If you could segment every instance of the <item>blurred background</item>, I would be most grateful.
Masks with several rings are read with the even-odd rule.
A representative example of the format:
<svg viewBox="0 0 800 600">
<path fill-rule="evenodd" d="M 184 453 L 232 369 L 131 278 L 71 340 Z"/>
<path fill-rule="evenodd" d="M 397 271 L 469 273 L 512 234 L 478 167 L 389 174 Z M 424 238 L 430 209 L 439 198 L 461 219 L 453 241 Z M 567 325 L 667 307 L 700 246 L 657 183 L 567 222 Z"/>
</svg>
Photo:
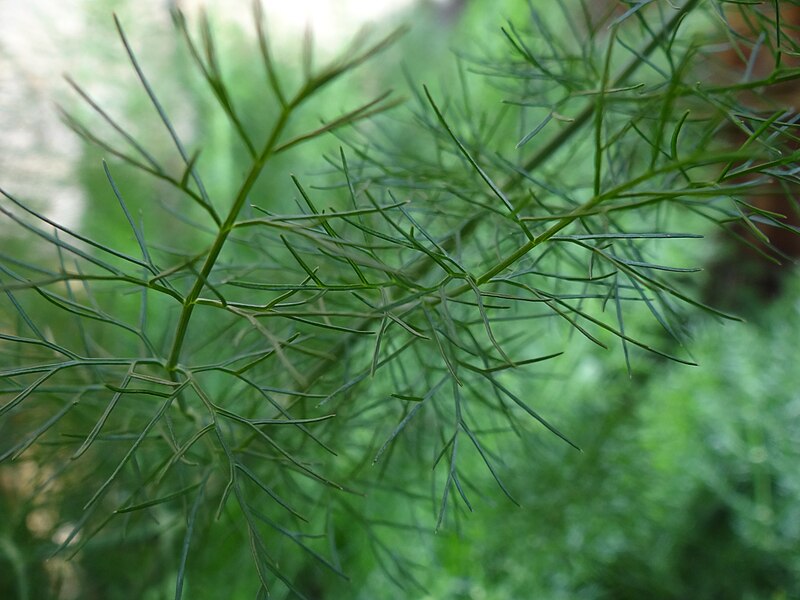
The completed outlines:
<svg viewBox="0 0 800 600">
<path fill-rule="evenodd" d="M 504 457 L 507 484 L 515 490 L 521 508 L 511 507 L 500 495 L 483 497 L 473 513 L 435 534 L 431 511 L 409 506 L 402 494 L 386 494 L 370 501 L 385 515 L 374 531 L 349 530 L 348 583 L 305 564 L 294 565 L 310 598 L 607 599 L 736 598 L 778 600 L 800 598 L 800 373 L 797 346 L 800 335 L 800 280 L 789 266 L 761 287 L 752 285 L 767 268 L 716 240 L 714 255 L 680 250 L 706 268 L 695 280 L 696 289 L 746 318 L 737 324 L 697 314 L 686 325 L 693 339 L 690 350 L 699 368 L 637 355 L 629 375 L 618 347 L 603 353 L 580 337 L 551 374 L 537 381 L 537 395 L 550 420 L 582 445 L 580 454 L 554 439 L 523 438 L 520 454 Z M 155 0 L 0 0 L 0 186 L 39 206 L 51 218 L 74 229 L 107 227 L 108 185 L 99 167 L 103 152 L 87 147 L 61 122 L 57 104 L 79 113 L 85 110 L 61 75 L 67 72 L 113 114 L 122 115 L 134 132 L 148 134 L 151 107 L 137 86 L 110 17 L 117 13 L 181 133 L 189 140 L 205 115 L 196 99 L 201 84 L 186 75 L 186 60 L 168 11 L 176 4 L 195 20 L 202 3 Z M 263 2 L 275 56 L 289 72 L 298 62 L 307 25 L 311 27 L 318 59 L 334 55 L 367 22 L 386 30 L 399 23 L 411 23 L 411 33 L 349 88 L 337 88 L 334 105 L 369 96 L 389 83 L 407 96 L 402 67 L 443 90 L 456 83 L 458 68 L 451 49 L 489 53 L 505 44 L 498 30 L 506 19 L 526 16 L 525 2 L 377 0 Z M 175 573 L 161 569 L 161 557 L 174 551 L 174 545 L 149 537 L 109 562 L 101 542 L 69 560 L 49 554 L 64 537 L 47 508 L 24 501 L 43 477 L 33 464 L 0 464 L 0 599 L 171 598 Z M 231 85 L 247 110 L 258 112 L 264 99 L 245 69 L 254 42 L 250 2 L 245 0 L 203 1 L 217 34 Z M 250 598 L 251 590 L 235 578 L 250 553 L 229 539 L 227 546 L 215 538 L 198 560 L 197 598 Z M 239 176 L 228 131 L 212 124 L 205 160 L 216 165 L 213 185 L 225 190 Z M 323 148 L 315 147 L 293 156 L 287 170 L 311 177 L 320 171 Z M 3 222 L 0 245 L 17 250 L 14 231 Z M 476 86 L 472 91 L 495 103 L 497 92 Z M 393 522 L 416 523 L 414 527 L 392 527 Z M 487 478 L 476 463 L 476 479 Z"/>
<path fill-rule="evenodd" d="M 254 40 L 251 2 L 247 0 L 144 0 L 134 3 L 124 0 L 3 0 L 0 6 L 0 124 L 5 140 L 0 151 L 0 170 L 5 174 L 4 187 L 48 199 L 48 214 L 62 224 L 79 223 L 85 200 L 82 189 L 74 184 L 73 172 L 81 155 L 81 143 L 60 121 L 56 104 L 69 102 L 70 89 L 61 75 L 67 74 L 89 87 L 100 103 L 110 108 L 130 109 L 128 67 L 114 28 L 112 14 L 117 13 L 129 33 L 136 38 L 144 54 L 164 70 L 153 74 L 169 85 L 167 73 L 176 65 L 169 55 L 175 52 L 171 8 L 180 8 L 192 20 L 203 10 L 232 37 L 241 32 Z M 307 29 L 311 31 L 321 59 L 335 55 L 362 27 L 388 19 L 408 18 L 415 12 L 422 12 L 421 20 L 438 13 L 445 21 L 456 18 L 463 2 L 450 0 L 382 0 L 375 2 L 364 0 L 299 0 L 290 2 L 264 2 L 264 8 L 270 39 L 279 55 L 288 49 L 296 53 Z M 438 33 L 447 38 L 446 30 Z"/>
</svg>

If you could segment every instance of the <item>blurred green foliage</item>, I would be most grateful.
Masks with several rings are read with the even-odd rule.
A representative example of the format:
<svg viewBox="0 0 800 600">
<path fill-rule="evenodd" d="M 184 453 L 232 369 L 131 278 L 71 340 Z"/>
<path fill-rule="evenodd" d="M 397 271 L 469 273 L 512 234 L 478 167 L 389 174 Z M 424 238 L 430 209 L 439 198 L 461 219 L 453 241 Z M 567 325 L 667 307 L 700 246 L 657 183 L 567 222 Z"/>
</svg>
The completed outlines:
<svg viewBox="0 0 800 600">
<path fill-rule="evenodd" d="M 431 511 L 413 512 L 390 493 L 381 499 L 383 513 L 417 524 L 419 530 L 384 534 L 399 555 L 413 556 L 423 567 L 416 572 L 424 589 L 403 593 L 386 590 L 385 575 L 364 551 L 351 585 L 327 581 L 328 597 L 369 598 L 396 597 L 473 599 L 532 598 L 573 599 L 697 598 L 790 599 L 800 594 L 800 477 L 795 466 L 800 461 L 799 375 L 794 347 L 800 333 L 800 285 L 793 280 L 781 300 L 763 308 L 755 321 L 727 325 L 701 320 L 693 325 L 692 351 L 700 366 L 695 368 L 654 360 L 638 360 L 632 379 L 619 369 L 617 356 L 590 356 L 590 348 L 579 348 L 559 366 L 560 377 L 543 385 L 540 395 L 560 402 L 556 423 L 583 447 L 580 456 L 552 440 L 523 437 L 516 452 L 505 454 L 509 482 L 522 508 L 511 507 L 496 497 L 482 497 L 473 514 L 463 514 L 454 530 L 433 534 L 426 527 Z M 474 472 L 475 485 L 487 475 Z"/>
<path fill-rule="evenodd" d="M 755 307 L 753 322 L 729 324 L 698 315 L 681 324 L 691 335 L 690 352 L 701 367 L 688 367 L 646 353 L 632 353 L 629 373 L 615 336 L 600 337 L 615 351 L 602 352 L 581 335 L 557 333 L 551 325 L 533 326 L 531 352 L 568 338 L 569 350 L 556 365 L 535 365 L 503 382 L 526 397 L 583 450 L 579 453 L 533 423 L 497 426 L 492 417 L 478 424 L 489 453 L 502 465 L 502 478 L 519 508 L 494 488 L 494 479 L 474 447 L 460 454 L 459 471 L 472 501 L 472 512 L 456 501 L 436 533 L 442 482 L 419 474 L 436 456 L 421 456 L 438 434 L 438 415 L 418 419 L 389 451 L 413 460 L 378 463 L 360 454 L 396 424 L 368 421 L 345 436 L 338 462 L 328 457 L 324 472 L 361 491 L 362 480 L 373 479 L 365 495 L 309 491 L 301 481 L 291 489 L 317 509 L 310 521 L 319 538 L 273 534 L 273 559 L 307 598 L 445 598 L 479 600 L 514 598 L 580 599 L 693 598 L 789 599 L 800 595 L 800 460 L 800 373 L 796 367 L 796 341 L 800 336 L 799 286 L 792 282 L 775 304 Z M 180 511 L 160 503 L 144 516 L 122 515 L 122 528 L 102 531 L 67 561 L 71 548 L 51 559 L 51 554 L 70 532 L 57 526 L 79 514 L 86 499 L 69 488 L 96 488 L 118 462 L 118 453 L 97 449 L 56 481 L 56 471 L 66 467 L 57 441 L 47 440 L 34 465 L 23 462 L 0 467 L 0 598 L 172 598 L 185 524 L 195 493 L 180 497 Z M 416 82 L 428 80 L 435 95 L 468 85 L 474 106 L 495 105 L 506 94 L 495 86 L 465 82 L 469 61 L 450 57 L 450 45 L 487 57 L 508 46 L 486 14 L 488 3 L 475 1 L 453 32 L 430 18 L 389 51 L 384 67 L 336 84 L 325 104 L 311 108 L 302 125 L 339 114 L 347 105 L 403 81 L 401 61 Z M 229 502 L 218 515 L 206 514 L 199 520 L 187 580 L 191 598 L 252 598 L 254 583 L 242 575 L 252 543 Z M 201 88 L 185 48 L 171 55 L 166 79 L 186 94 L 166 98 L 170 109 L 182 105 L 193 129 L 203 125 L 204 144 L 196 166 L 215 174 L 208 187 L 214 196 L 237 185 L 248 152 L 233 136 L 226 116 Z M 183 220 L 201 219 L 203 212 L 167 185 L 119 167 L 113 175 L 150 240 L 168 240 L 159 250 L 177 256 L 211 243 L 214 233 L 164 218 L 147 207 L 155 199 L 167 211 L 178 204 Z M 253 204 L 278 212 L 290 210 L 296 192 L 285 172 L 296 172 L 322 190 L 337 184 L 325 198 L 334 206 L 347 206 L 339 177 L 338 147 L 353 140 L 332 138 L 277 159 L 252 192 Z M 137 245 L 97 163 L 107 154 L 87 146 L 78 177 L 90 206 L 80 232 L 135 253 Z M 230 34 L 225 75 L 247 129 L 259 140 L 278 107 L 263 100 L 263 76 Z M 436 153 L 426 141 L 401 135 L 411 117 L 404 113 L 379 122 L 382 137 L 397 140 L 390 150 L 407 155 Z M 96 420 L 97 405 L 80 406 L 65 418 L 63 430 L 79 441 Z M 678 353 L 684 349 L 636 312 L 626 326 L 650 334 L 666 351 Z M 34 299 L 29 310 L 63 337 L 84 335 L 72 324 L 47 318 L 48 304 Z M 53 414 L 53 405 L 0 422 L 0 439 L 26 419 L 38 424 Z M 131 413 L 109 433 L 107 441 L 128 443 L 142 416 Z M 295 548 L 297 540 L 309 543 L 349 577 L 348 582 Z M 137 319 L 138 297 L 108 290 L 109 298 L 130 321 Z M 93 343 L 123 356 L 130 342 L 97 332 Z M 165 331 L 159 347 L 169 346 L 166 331 L 178 311 L 151 315 L 150 328 Z M 698 253 L 685 246 L 663 251 L 668 260 L 683 264 Z M 528 12 L 523 3 L 507 2 L 498 10 L 515 19 Z M 531 122 L 500 125 L 503 136 L 530 130 Z M 373 395 L 392 392 L 393 381 L 378 380 Z M 126 117 L 134 124 L 147 107 L 143 99 Z M 685 218 L 680 229 L 704 227 L 699 217 Z M 8 239 L 6 253 L 22 253 L 22 241 Z M 277 67 L 290 80 L 294 62 L 288 59 Z M 359 410 L 344 405 L 338 410 L 358 422 Z M 214 331 L 213 317 L 204 317 L 206 334 Z M 159 459 L 143 448 L 142 463 Z M 225 382 L 209 380 L 208 389 L 219 390 Z M 246 205 L 242 217 L 259 215 Z M 479 141 L 482 131 L 466 129 Z"/>
</svg>

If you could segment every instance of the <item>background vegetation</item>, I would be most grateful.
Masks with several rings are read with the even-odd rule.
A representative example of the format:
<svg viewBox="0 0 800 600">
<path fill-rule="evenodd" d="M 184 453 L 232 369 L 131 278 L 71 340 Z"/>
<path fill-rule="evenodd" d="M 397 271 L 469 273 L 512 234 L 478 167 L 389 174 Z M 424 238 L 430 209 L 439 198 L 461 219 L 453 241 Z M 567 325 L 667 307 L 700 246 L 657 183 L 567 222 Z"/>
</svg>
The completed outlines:
<svg viewBox="0 0 800 600">
<path fill-rule="evenodd" d="M 748 264 L 755 253 L 787 261 L 791 249 L 769 241 L 795 231 L 796 112 L 776 90 L 797 78 L 795 2 L 780 3 L 783 21 L 768 6 L 710 1 L 627 3 L 605 13 L 594 4 L 565 0 L 546 12 L 524 3 L 488 4 L 475 0 L 455 22 L 431 6 L 410 31 L 368 35 L 332 58 L 306 44 L 278 54 L 263 29 L 174 14 L 175 34 L 158 53 L 120 28 L 126 106 L 107 109 L 94 101 L 103 86 L 78 80 L 64 120 L 87 140 L 77 177 L 87 196 L 87 209 L 79 226 L 69 230 L 49 220 L 42 205 L 3 187 L 2 403 L 0 409 L 0 596 L 14 598 L 306 597 L 311 598 L 793 598 L 800 593 L 797 369 L 798 285 L 789 271 L 766 294 L 753 279 L 731 278 L 721 263 Z M 730 256 L 719 226 L 752 250 Z"/>
</svg>

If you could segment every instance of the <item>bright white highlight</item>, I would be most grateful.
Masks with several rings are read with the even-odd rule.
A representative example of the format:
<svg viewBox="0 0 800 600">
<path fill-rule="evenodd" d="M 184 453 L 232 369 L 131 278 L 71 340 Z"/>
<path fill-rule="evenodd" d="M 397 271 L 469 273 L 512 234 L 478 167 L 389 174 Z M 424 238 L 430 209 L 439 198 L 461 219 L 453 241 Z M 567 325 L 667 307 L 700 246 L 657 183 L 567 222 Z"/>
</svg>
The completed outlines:
<svg viewBox="0 0 800 600">
<path fill-rule="evenodd" d="M 316 45 L 327 50 L 333 50 L 345 43 L 360 29 L 365 25 L 376 22 L 415 3 L 418 0 L 261 0 L 267 23 L 267 27 L 274 41 L 282 44 L 300 40 L 308 28 L 312 31 Z M 251 0 L 177 0 L 177 5 L 187 12 L 191 13 L 205 7 L 216 17 L 233 19 L 248 29 L 252 27 L 251 18 Z"/>
</svg>

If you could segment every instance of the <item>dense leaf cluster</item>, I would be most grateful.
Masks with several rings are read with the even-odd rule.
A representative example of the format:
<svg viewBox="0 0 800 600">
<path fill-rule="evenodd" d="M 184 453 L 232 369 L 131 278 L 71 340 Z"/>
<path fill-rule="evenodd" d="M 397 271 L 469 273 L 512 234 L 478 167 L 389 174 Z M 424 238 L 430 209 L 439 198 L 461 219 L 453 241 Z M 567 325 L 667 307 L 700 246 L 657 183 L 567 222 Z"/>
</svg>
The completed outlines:
<svg viewBox="0 0 800 600">
<path fill-rule="evenodd" d="M 433 527 L 444 527 L 485 493 L 473 467 L 476 458 L 512 504 L 515 490 L 504 482 L 504 448 L 514 436 L 538 436 L 545 428 L 576 448 L 581 445 L 544 416 L 536 383 L 580 335 L 601 348 L 620 343 L 629 372 L 639 351 L 693 365 L 685 345 L 687 309 L 728 316 L 696 299 L 689 278 L 698 268 L 675 263 L 674 245 L 701 243 L 706 222 L 742 222 L 756 243 L 768 243 L 769 228 L 792 230 L 780 214 L 754 206 L 747 198 L 766 185 L 796 183 L 796 112 L 770 102 L 769 86 L 798 78 L 783 56 L 797 54 L 796 43 L 764 12 L 747 13 L 763 34 L 754 40 L 730 27 L 724 2 L 689 0 L 680 5 L 639 1 L 601 23 L 576 19 L 584 3 L 563 1 L 563 15 L 542 15 L 532 9 L 527 23 L 509 23 L 501 30 L 507 42 L 503 56 L 461 56 L 461 90 L 438 94 L 410 78 L 411 111 L 386 94 L 310 126 L 302 109 L 345 74 L 380 55 L 402 32 L 371 44 L 361 37 L 339 57 L 317 69 L 307 48 L 298 72 L 288 78 L 272 54 L 256 3 L 256 43 L 273 109 L 255 129 L 240 112 L 206 19 L 195 36 L 182 13 L 174 21 L 192 60 L 246 157 L 239 183 L 223 198 L 208 193 L 215 165 L 203 161 L 203 132 L 184 143 L 118 21 L 119 34 L 134 70 L 174 145 L 175 158 L 161 159 L 75 82 L 71 85 L 96 113 L 96 125 L 65 113 L 65 122 L 109 157 L 102 168 L 134 242 L 110 242 L 63 227 L 5 190 L 0 211 L 38 250 L 2 253 L 4 305 L 3 432 L 2 461 L 36 460 L 53 471 L 31 495 L 33 504 L 60 484 L 79 497 L 57 550 L 74 556 L 114 531 L 175 530 L 175 597 L 181 597 L 196 548 L 224 523 L 246 537 L 262 594 L 279 580 L 302 597 L 283 548 L 294 545 L 345 578 L 343 524 L 348 518 L 364 529 L 390 576 L 403 587 L 413 581 L 413 569 L 371 530 L 380 523 L 362 516 L 352 503 L 362 494 L 393 490 L 417 503 L 435 499 Z M 340 138 L 330 185 L 311 187 L 294 176 L 270 173 L 278 158 L 329 133 Z M 146 212 L 167 223 L 153 240 L 114 174 L 128 167 L 162 182 L 163 196 L 147 200 Z M 714 51 L 726 34 L 751 63 L 766 56 L 772 66 L 766 73 L 709 77 L 718 68 Z M 464 64 L 501 90 L 506 102 L 490 107 L 473 98 Z M 271 196 L 263 178 L 292 178 L 293 202 Z M 725 133 L 733 127 L 745 134 L 735 142 Z"/>
</svg>

